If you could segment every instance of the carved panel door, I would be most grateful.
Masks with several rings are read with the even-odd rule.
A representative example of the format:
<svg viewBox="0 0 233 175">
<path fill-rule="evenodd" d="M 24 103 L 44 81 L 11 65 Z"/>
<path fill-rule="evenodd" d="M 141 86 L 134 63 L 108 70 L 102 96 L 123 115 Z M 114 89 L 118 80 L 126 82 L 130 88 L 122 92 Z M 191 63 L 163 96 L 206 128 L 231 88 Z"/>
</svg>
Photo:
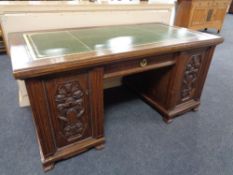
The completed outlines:
<svg viewBox="0 0 233 175">
<path fill-rule="evenodd" d="M 84 72 L 82 73 L 75 73 L 69 74 L 62 76 L 49 78 L 46 83 L 46 89 L 48 94 L 49 100 L 48 99 L 51 112 L 51 118 L 54 131 L 55 141 L 56 147 L 62 147 L 69 144 L 85 139 L 90 138 L 95 134 L 93 129 L 96 125 L 93 113 L 96 107 L 91 104 L 93 100 L 99 101 L 101 106 L 102 99 L 93 99 L 93 94 L 91 82 L 93 80 L 88 72 Z M 98 89 L 99 93 L 101 93 L 102 89 Z"/>
<path fill-rule="evenodd" d="M 204 74 L 203 69 L 205 65 L 208 60 L 208 57 L 204 57 L 206 56 L 206 52 L 205 50 L 203 51 L 204 50 L 197 52 L 186 52 L 182 53 L 181 58 L 185 59 L 185 63 L 184 61 L 185 66 L 183 71 L 183 75 L 181 81 L 179 98 L 178 99 L 178 103 L 182 103 L 187 101 L 190 100 L 194 100 L 199 97 L 197 93 L 200 88 L 202 88 L 198 86 L 202 86 L 202 83 L 200 83 L 204 77 Z"/>
</svg>

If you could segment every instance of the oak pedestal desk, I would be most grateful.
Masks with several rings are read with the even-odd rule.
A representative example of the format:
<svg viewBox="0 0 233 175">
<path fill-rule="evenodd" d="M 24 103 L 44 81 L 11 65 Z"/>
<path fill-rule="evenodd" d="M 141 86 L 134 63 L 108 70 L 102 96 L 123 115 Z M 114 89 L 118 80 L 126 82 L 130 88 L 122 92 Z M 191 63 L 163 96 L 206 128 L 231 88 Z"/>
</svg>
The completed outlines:
<svg viewBox="0 0 233 175">
<path fill-rule="evenodd" d="M 13 33 L 9 35 L 10 56 L 12 61 L 13 73 L 16 79 L 25 80 L 33 113 L 33 117 L 40 149 L 42 163 L 45 171 L 51 169 L 56 161 L 70 157 L 87 150 L 92 147 L 99 149 L 103 148 L 105 140 L 104 136 L 103 99 L 103 85 L 105 80 L 111 79 L 119 76 L 123 77 L 123 84 L 137 92 L 146 102 L 159 111 L 166 122 L 171 122 L 173 118 L 188 111 L 197 109 L 200 103 L 201 94 L 214 51 L 216 45 L 224 41 L 221 37 L 189 30 L 184 28 L 178 28 L 156 23 L 143 24 L 97 27 L 32 32 L 24 33 Z"/>
</svg>

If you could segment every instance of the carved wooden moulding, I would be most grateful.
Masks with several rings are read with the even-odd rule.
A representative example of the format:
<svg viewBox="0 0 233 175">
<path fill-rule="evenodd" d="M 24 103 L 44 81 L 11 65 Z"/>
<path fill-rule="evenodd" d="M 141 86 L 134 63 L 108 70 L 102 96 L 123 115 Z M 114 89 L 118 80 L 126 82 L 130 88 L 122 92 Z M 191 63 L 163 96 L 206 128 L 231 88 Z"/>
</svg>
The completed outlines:
<svg viewBox="0 0 233 175">
<path fill-rule="evenodd" d="M 181 101 L 185 101 L 191 99 L 193 97 L 195 89 L 195 87 L 198 77 L 202 61 L 202 57 L 204 57 L 200 54 L 196 54 L 198 55 L 192 55 L 188 63 L 187 64 L 184 74 L 184 77 L 182 82 L 181 93 Z"/>
<path fill-rule="evenodd" d="M 71 141 L 82 137 L 85 131 L 87 126 L 86 125 L 85 119 L 83 116 L 85 112 L 84 101 L 84 92 L 81 87 L 78 81 L 74 81 L 70 82 L 67 82 L 62 84 L 58 86 L 55 98 L 58 116 L 57 116 L 60 122 L 61 127 L 63 136 L 65 137 L 67 141 Z"/>
</svg>

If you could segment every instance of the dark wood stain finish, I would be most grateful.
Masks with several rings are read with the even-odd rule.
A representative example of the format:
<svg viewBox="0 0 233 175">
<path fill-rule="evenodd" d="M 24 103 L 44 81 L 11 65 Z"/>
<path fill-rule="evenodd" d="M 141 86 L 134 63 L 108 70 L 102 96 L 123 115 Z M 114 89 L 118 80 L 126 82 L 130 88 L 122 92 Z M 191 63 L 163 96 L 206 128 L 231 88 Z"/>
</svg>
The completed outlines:
<svg viewBox="0 0 233 175">
<path fill-rule="evenodd" d="M 212 57 L 212 53 L 215 47 L 207 47 L 209 48 L 191 50 L 179 53 L 177 53 L 175 57 L 177 61 L 176 62 L 175 66 L 168 67 L 159 69 L 136 75 L 129 76 L 124 78 L 124 83 L 128 86 L 133 89 L 147 102 L 161 113 L 163 117 L 166 122 L 171 122 L 173 118 L 178 116 L 191 109 L 195 109 L 199 106 L 201 94 Z M 150 81 L 153 79 L 155 81 Z"/>
<path fill-rule="evenodd" d="M 90 144 L 97 146 L 103 145 L 104 141 L 103 128 L 103 68 L 95 68 L 87 71 L 76 71 L 36 78 L 26 80 L 27 89 L 29 94 L 31 106 L 33 110 L 34 118 L 43 159 L 42 160 L 45 170 L 52 168 L 57 156 L 62 151 L 63 155 L 58 156 L 63 159 L 71 156 L 77 153 L 72 152 L 82 152 L 86 150 Z M 73 144 L 75 144 L 76 149 L 70 153 Z M 70 144 L 71 148 L 68 147 Z"/>
<path fill-rule="evenodd" d="M 94 147 L 100 149 L 104 147 L 104 137 L 103 80 L 121 76 L 124 76 L 123 83 L 134 90 L 148 103 L 161 113 L 165 121 L 169 123 L 175 117 L 188 111 L 197 109 L 200 104 L 201 94 L 214 51 L 216 45 L 224 41 L 222 38 L 217 36 L 190 31 L 197 35 L 196 40 L 188 40 L 184 42 L 170 41 L 166 43 L 143 45 L 122 53 L 98 55 L 94 52 L 90 52 L 76 55 L 72 55 L 61 58 L 46 59 L 33 61 L 27 51 L 27 47 L 22 37 L 22 33 L 10 34 L 9 39 L 14 76 L 18 79 L 24 79 L 26 83 L 28 93 L 33 113 L 33 116 L 43 164 L 45 171 L 51 169 L 56 161 L 68 158 Z M 18 62 L 19 55 L 23 62 Z"/>
</svg>

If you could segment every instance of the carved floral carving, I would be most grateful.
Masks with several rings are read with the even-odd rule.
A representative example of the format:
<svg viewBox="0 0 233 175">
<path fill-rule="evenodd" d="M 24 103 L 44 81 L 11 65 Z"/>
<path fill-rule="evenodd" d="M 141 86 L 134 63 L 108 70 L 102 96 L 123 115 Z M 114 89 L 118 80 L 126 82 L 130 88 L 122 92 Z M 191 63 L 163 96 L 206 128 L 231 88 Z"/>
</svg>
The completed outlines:
<svg viewBox="0 0 233 175">
<path fill-rule="evenodd" d="M 58 86 L 57 91 L 55 96 L 55 100 L 58 113 L 58 119 L 60 120 L 62 128 L 62 132 L 64 136 L 68 141 L 82 137 L 84 132 L 86 128 L 86 126 L 83 115 L 85 113 L 84 100 L 84 93 L 80 86 L 79 82 L 77 81 L 73 81 L 71 82 L 67 82 Z"/>
<path fill-rule="evenodd" d="M 190 60 L 186 66 L 185 73 L 184 71 L 184 76 L 181 89 L 181 100 L 184 101 L 189 99 L 192 98 L 193 92 L 195 88 L 196 80 L 197 82 L 199 72 L 201 65 L 202 59 L 202 55 L 198 54 L 200 55 L 193 55 Z"/>
</svg>

